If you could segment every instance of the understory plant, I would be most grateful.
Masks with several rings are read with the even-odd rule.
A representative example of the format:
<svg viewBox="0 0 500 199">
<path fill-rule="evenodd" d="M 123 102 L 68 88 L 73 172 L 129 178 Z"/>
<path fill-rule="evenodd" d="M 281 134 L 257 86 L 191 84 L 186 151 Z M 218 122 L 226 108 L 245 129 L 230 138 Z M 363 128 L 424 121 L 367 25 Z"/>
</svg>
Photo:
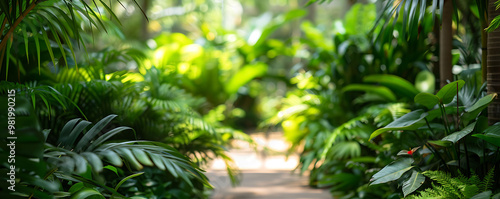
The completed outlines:
<svg viewBox="0 0 500 199">
<path fill-rule="evenodd" d="M 429 93 L 420 93 L 413 98 L 420 108 L 398 118 L 386 126 L 373 132 L 369 138 L 379 145 L 389 144 L 393 141 L 386 140 L 387 134 L 382 134 L 390 130 L 397 136 L 408 134 L 413 135 L 414 141 L 405 139 L 400 141 L 413 144 L 407 149 L 402 149 L 396 154 L 399 158 L 372 176 L 371 183 L 373 185 L 394 181 L 401 186 L 404 196 L 409 195 L 420 188 L 428 185 L 424 176 L 424 172 L 435 176 L 434 171 L 442 171 L 446 175 L 455 177 L 464 176 L 469 177 L 474 176 L 488 179 L 497 179 L 498 173 L 492 178 L 493 168 L 498 168 L 499 161 L 498 156 L 500 146 L 498 142 L 498 124 L 489 126 L 486 119 L 483 115 L 483 111 L 498 94 L 493 93 L 485 95 L 476 83 L 466 83 L 462 80 L 457 80 L 446 85 L 434 95 Z M 489 187 L 494 192 L 498 191 L 498 181 Z M 481 192 L 468 192 L 477 194 Z M 381 139 L 376 137 L 382 135 Z M 456 192 L 456 194 L 465 194 Z"/>
</svg>

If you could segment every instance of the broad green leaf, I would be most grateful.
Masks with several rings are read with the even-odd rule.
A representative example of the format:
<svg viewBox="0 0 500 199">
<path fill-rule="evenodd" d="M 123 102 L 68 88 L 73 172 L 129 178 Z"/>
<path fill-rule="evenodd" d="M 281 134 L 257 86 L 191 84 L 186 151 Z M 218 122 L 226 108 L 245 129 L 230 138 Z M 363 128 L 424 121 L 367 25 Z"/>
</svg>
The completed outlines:
<svg viewBox="0 0 500 199">
<path fill-rule="evenodd" d="M 483 97 L 476 102 L 476 103 L 471 106 L 466 108 L 464 114 L 461 119 L 467 122 L 473 120 L 478 116 L 480 112 L 486 108 L 497 96 L 496 92 Z"/>
<path fill-rule="evenodd" d="M 430 143 L 434 145 L 442 146 L 443 147 L 449 147 L 453 145 L 454 144 L 450 141 L 435 140 L 431 140 L 427 142 Z"/>
<path fill-rule="evenodd" d="M 477 137 L 486 141 L 498 147 L 500 147 L 500 123 L 496 123 L 496 124 L 486 129 L 484 134 L 475 134 L 471 136 Z"/>
<path fill-rule="evenodd" d="M 370 140 L 383 133 L 387 131 L 394 130 L 413 130 L 417 129 L 425 124 L 425 117 L 429 114 L 424 111 L 425 110 L 420 109 L 411 112 L 395 120 L 389 124 L 385 127 L 379 129 L 372 133 L 370 137 Z"/>
<path fill-rule="evenodd" d="M 492 191 L 490 190 L 486 191 L 485 191 L 476 195 L 475 195 L 469 199 L 490 199 L 492 194 Z"/>
<path fill-rule="evenodd" d="M 423 184 L 425 180 L 425 176 L 423 176 L 423 174 L 413 169 L 411 177 L 405 181 L 404 180 L 403 187 L 403 192 L 405 197 L 410 194 L 414 192 L 416 190 Z"/>
<path fill-rule="evenodd" d="M 449 141 L 455 143 L 459 141 L 461 139 L 469 134 L 474 130 L 476 123 L 476 122 L 469 124 L 468 126 L 461 130 L 457 132 L 455 132 L 443 138 L 442 141 Z"/>
<path fill-rule="evenodd" d="M 240 69 L 225 85 L 225 89 L 229 94 L 233 94 L 237 92 L 240 88 L 255 78 L 258 77 L 265 75 L 267 73 L 268 67 L 266 64 L 262 63 L 258 63 L 258 64 L 247 65 Z"/>
<path fill-rule="evenodd" d="M 412 163 L 415 161 L 411 158 L 402 158 L 386 166 L 381 170 L 372 176 L 371 182 L 372 181 L 371 185 L 385 183 L 391 181 L 397 180 L 398 179 L 406 172 L 413 168 Z"/>
<path fill-rule="evenodd" d="M 442 104 L 446 104 L 450 103 L 457 94 L 458 90 L 459 90 L 464 86 L 465 82 L 462 80 L 457 80 L 446 85 L 441 88 L 436 95 L 440 100 Z"/>
<path fill-rule="evenodd" d="M 350 84 L 342 89 L 343 92 L 352 91 L 361 91 L 375 94 L 389 101 L 396 101 L 396 97 L 392 91 L 386 87 L 382 86 L 374 85 L 352 84 Z"/>
<path fill-rule="evenodd" d="M 434 93 L 435 87 L 435 78 L 432 72 L 428 71 L 420 71 L 422 72 L 418 73 L 415 82 L 415 88 L 421 92 L 432 93 Z"/>
<path fill-rule="evenodd" d="M 432 94 L 428 93 L 418 93 L 420 94 L 416 95 L 414 99 L 415 103 L 418 103 L 428 108 L 428 109 L 432 109 L 435 105 L 439 104 L 439 98 L 436 96 Z"/>
<path fill-rule="evenodd" d="M 413 99 L 419 92 L 411 83 L 404 79 L 400 77 L 394 75 L 384 74 L 380 74 L 376 75 L 371 75 L 364 78 L 363 81 L 369 83 L 376 83 L 385 86 L 390 89 L 397 95 L 399 94 L 410 99 Z"/>
<path fill-rule="evenodd" d="M 80 190 L 85 187 L 83 182 L 79 182 L 75 184 L 70 187 L 69 191 L 70 193 L 74 193 Z"/>
</svg>

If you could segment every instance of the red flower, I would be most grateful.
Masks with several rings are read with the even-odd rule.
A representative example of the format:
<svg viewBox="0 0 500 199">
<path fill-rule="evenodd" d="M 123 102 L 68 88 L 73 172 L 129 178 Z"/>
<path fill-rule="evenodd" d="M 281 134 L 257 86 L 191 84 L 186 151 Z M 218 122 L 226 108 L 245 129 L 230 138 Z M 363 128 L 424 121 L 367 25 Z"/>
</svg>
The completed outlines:
<svg viewBox="0 0 500 199">
<path fill-rule="evenodd" d="M 407 152 L 407 154 L 412 155 L 413 154 L 413 150 L 411 150 Z"/>
</svg>

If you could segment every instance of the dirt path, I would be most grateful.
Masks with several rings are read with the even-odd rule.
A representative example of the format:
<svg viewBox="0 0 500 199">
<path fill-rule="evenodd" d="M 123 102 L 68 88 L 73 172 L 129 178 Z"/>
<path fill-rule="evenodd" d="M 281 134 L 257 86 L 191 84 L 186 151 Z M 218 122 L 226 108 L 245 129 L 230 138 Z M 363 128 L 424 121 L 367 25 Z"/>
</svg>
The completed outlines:
<svg viewBox="0 0 500 199">
<path fill-rule="evenodd" d="M 238 187 L 232 187 L 229 179 L 226 173 L 223 161 L 219 160 L 214 161 L 212 167 L 208 170 L 207 175 L 212 183 L 215 187 L 215 191 L 211 198 L 214 199 L 330 199 L 332 198 L 327 190 L 310 188 L 308 185 L 308 179 L 306 175 L 301 176 L 297 173 L 292 173 L 293 168 L 297 165 L 298 160 L 298 156 L 294 155 L 286 158 L 284 154 L 288 146 L 280 133 L 271 133 L 266 137 L 264 133 L 255 133 L 251 135 L 259 145 L 257 152 L 252 149 L 243 143 L 235 143 L 239 148 L 230 150 L 229 154 L 240 169 L 242 174 L 241 183 Z M 263 147 L 267 147 L 269 150 L 265 151 Z"/>
</svg>

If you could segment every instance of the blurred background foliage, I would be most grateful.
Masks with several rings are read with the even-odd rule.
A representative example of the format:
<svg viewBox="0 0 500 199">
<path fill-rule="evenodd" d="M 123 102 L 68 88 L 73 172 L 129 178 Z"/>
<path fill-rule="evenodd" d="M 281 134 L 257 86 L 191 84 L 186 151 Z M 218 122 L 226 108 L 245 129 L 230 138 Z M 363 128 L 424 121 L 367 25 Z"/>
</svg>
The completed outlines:
<svg viewBox="0 0 500 199">
<path fill-rule="evenodd" d="M 305 0 L 281 0 L 259 1 L 237 0 L 162 0 L 78 1 L 52 0 L 40 2 L 32 0 L 1 2 L 2 39 L 0 76 L 2 97 L 12 88 L 18 92 L 18 123 L 34 129 L 19 129 L 18 133 L 29 131 L 26 142 L 40 148 L 40 154 L 19 153 L 19 161 L 36 162 L 18 170 L 34 176 L 19 176 L 23 188 L 15 195 L 22 197 L 77 197 L 85 194 L 94 197 L 179 198 L 207 198 L 211 187 L 202 171 L 215 157 L 224 159 L 233 183 L 238 184 L 238 171 L 226 153 L 232 139 L 238 139 L 256 145 L 245 132 L 258 128 L 280 128 L 291 145 L 290 153 L 300 151 L 300 163 L 296 170 L 310 175 L 310 186 L 330 189 L 333 196 L 347 198 L 400 198 L 408 194 L 398 188 L 404 182 L 370 185 L 373 175 L 397 158 L 398 152 L 421 145 L 418 135 L 397 131 L 372 140 L 368 139 L 372 133 L 420 106 L 413 101 L 419 93 L 435 93 L 438 89 L 439 15 L 432 3 L 399 5 L 402 1 L 365 1 L 341 0 L 316 2 Z M 463 106 L 469 106 L 485 95 L 481 89 L 481 40 L 477 39 L 481 32 L 481 8 L 478 4 L 461 2 L 456 4 L 452 58 L 454 77 L 472 82 L 458 97 L 470 96 Z M 493 165 L 497 164 L 494 148 L 489 147 Z M 387 10 L 393 6 L 400 9 L 402 17 Z M 427 167 L 433 168 L 435 158 L 427 161 Z M 488 174 L 485 169 L 478 172 L 481 178 Z M 0 152 L 6 156 L 8 148 L 1 148 Z M 7 170 L 8 163 L 3 162 L 1 170 Z"/>
</svg>

